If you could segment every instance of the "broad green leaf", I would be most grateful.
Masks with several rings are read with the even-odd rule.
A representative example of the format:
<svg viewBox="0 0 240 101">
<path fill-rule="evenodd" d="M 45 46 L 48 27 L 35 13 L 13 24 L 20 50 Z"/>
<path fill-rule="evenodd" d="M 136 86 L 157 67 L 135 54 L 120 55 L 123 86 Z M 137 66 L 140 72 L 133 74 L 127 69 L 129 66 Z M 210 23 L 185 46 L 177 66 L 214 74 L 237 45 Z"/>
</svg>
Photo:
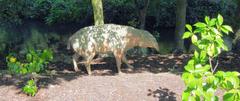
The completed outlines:
<svg viewBox="0 0 240 101">
<path fill-rule="evenodd" d="M 186 90 L 185 90 L 182 95 L 182 101 L 190 101 L 189 98 L 191 95 L 190 93 L 192 92 L 190 92 Z"/>
<path fill-rule="evenodd" d="M 220 46 L 224 45 L 224 40 L 220 38 L 218 38 L 214 41 L 216 41 L 216 43 Z"/>
<path fill-rule="evenodd" d="M 196 68 L 195 72 L 198 73 L 202 73 L 206 72 L 210 69 L 210 65 L 207 65 L 203 66 L 198 64 L 197 66 L 196 64 Z"/>
<path fill-rule="evenodd" d="M 218 20 L 218 24 L 221 25 L 223 24 L 223 18 L 219 13 L 217 19 Z"/>
<path fill-rule="evenodd" d="M 196 35 L 192 35 L 191 39 L 193 44 L 195 44 L 198 40 L 198 39 Z"/>
<path fill-rule="evenodd" d="M 202 65 L 200 64 L 196 64 L 198 65 L 195 65 L 196 70 L 197 69 L 202 68 Z"/>
<path fill-rule="evenodd" d="M 240 73 L 235 71 L 233 72 L 231 72 L 231 76 L 237 76 L 235 77 L 240 76 Z"/>
<path fill-rule="evenodd" d="M 238 88 L 239 87 L 240 83 L 239 83 L 240 82 L 238 76 L 236 76 L 234 72 L 228 72 L 226 73 L 225 81 L 227 81 L 228 84 L 229 84 L 229 86 L 233 87 L 233 88 Z M 230 84 L 229 83 L 230 83 Z"/>
<path fill-rule="evenodd" d="M 224 92 L 223 100 L 226 101 L 239 101 L 240 99 L 240 97 L 238 93 L 240 92 L 239 90 L 234 89 L 229 91 L 225 93 Z"/>
<path fill-rule="evenodd" d="M 209 45 L 209 40 L 205 39 L 203 39 L 198 43 L 198 47 L 201 49 L 206 51 L 207 47 L 208 43 Z"/>
<path fill-rule="evenodd" d="M 193 34 L 190 32 L 186 32 L 184 33 L 182 38 L 185 39 L 191 37 Z"/>
<path fill-rule="evenodd" d="M 202 61 L 203 63 L 206 59 L 207 53 L 206 51 L 201 51 L 200 56 L 201 63 Z"/>
<path fill-rule="evenodd" d="M 204 94 L 204 101 L 215 101 L 215 97 L 214 92 L 215 94 L 215 89 L 214 89 L 210 87 L 211 88 L 208 88 Z"/>
<path fill-rule="evenodd" d="M 188 63 L 185 67 L 184 65 L 185 70 L 186 70 L 191 73 L 195 72 L 194 71 L 194 60 L 192 60 L 188 61 Z"/>
<path fill-rule="evenodd" d="M 225 72 L 221 71 L 217 71 L 215 75 L 215 76 L 219 78 L 223 78 L 225 74 Z"/>
<path fill-rule="evenodd" d="M 224 28 L 224 29 L 229 31 L 232 32 L 234 31 L 232 30 L 231 26 L 227 25 L 223 25 L 222 28 Z"/>
<path fill-rule="evenodd" d="M 188 24 L 186 24 L 186 28 L 191 32 L 192 32 L 192 26 Z"/>
<path fill-rule="evenodd" d="M 203 33 L 205 31 L 204 28 L 197 28 L 192 32 L 195 33 Z"/>
<path fill-rule="evenodd" d="M 209 16 L 206 16 L 205 19 L 206 24 L 209 24 L 210 20 Z"/>
<path fill-rule="evenodd" d="M 213 26 L 216 25 L 216 20 L 218 19 L 214 18 L 210 20 L 209 26 Z"/>
<path fill-rule="evenodd" d="M 228 47 L 224 44 L 223 43 L 222 48 L 224 51 L 228 51 Z"/>
<path fill-rule="evenodd" d="M 195 49 L 194 53 L 194 57 L 197 62 L 199 59 L 199 54 Z"/>
<path fill-rule="evenodd" d="M 207 42 L 206 45 L 210 44 L 213 40 L 214 42 L 214 36 L 213 38 L 211 34 L 210 36 L 210 33 L 201 37 L 203 38 L 200 40 Z"/>
<path fill-rule="evenodd" d="M 208 84 L 213 84 L 215 79 L 215 76 L 207 76 L 206 81 Z"/>
<path fill-rule="evenodd" d="M 200 28 L 205 27 L 206 27 L 206 24 L 201 22 L 199 22 L 195 24 L 193 25 Z"/>
<path fill-rule="evenodd" d="M 212 44 L 208 46 L 207 50 L 207 54 L 211 57 L 213 57 L 215 52 L 215 49 L 214 44 Z"/>
<path fill-rule="evenodd" d="M 196 87 L 196 81 L 195 83 L 196 79 L 193 74 L 189 73 L 185 73 L 182 75 L 182 80 L 183 78 L 184 82 L 187 86 L 188 87 L 192 89 Z"/>
<path fill-rule="evenodd" d="M 221 26 L 221 31 L 223 31 L 227 36 L 229 33 L 230 32 L 226 29 L 222 27 Z"/>
</svg>

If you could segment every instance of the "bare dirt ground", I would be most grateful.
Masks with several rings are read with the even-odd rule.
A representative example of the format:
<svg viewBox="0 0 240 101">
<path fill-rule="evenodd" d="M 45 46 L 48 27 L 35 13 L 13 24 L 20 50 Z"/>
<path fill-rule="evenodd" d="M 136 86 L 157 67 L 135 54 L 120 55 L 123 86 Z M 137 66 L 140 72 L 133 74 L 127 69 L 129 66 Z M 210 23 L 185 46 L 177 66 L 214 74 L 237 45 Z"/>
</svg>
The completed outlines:
<svg viewBox="0 0 240 101">
<path fill-rule="evenodd" d="M 86 73 L 84 68 L 81 68 L 81 72 L 74 72 L 71 64 L 59 63 L 52 63 L 49 67 L 50 74 L 41 74 L 45 77 L 39 78 L 38 83 L 39 90 L 35 97 L 30 97 L 26 95 L 21 92 L 21 88 L 24 80 L 20 79 L 17 77 L 11 76 L 2 72 L 0 76 L 0 101 L 181 101 L 181 94 L 184 89 L 184 84 L 182 80 L 180 75 L 183 70 L 183 67 L 186 63 L 190 56 L 185 54 L 179 56 L 169 55 L 155 55 L 157 54 L 144 57 L 140 56 L 133 56 L 129 57 L 129 63 L 135 67 L 134 69 L 130 69 L 126 68 L 126 65 L 122 65 L 122 70 L 124 74 L 118 75 L 116 72 L 115 58 L 98 58 L 92 63 L 92 67 L 93 75 L 89 76 Z M 226 70 L 240 70 L 234 68 L 240 65 L 239 60 L 239 56 L 230 55 L 233 57 L 228 57 L 224 56 L 220 58 L 220 63 L 221 69 Z M 79 67 L 84 67 L 80 62 Z"/>
<path fill-rule="evenodd" d="M 184 85 L 179 76 L 173 74 L 167 73 L 161 73 L 157 74 L 149 73 L 141 73 L 139 74 L 129 74 L 110 76 L 81 76 L 77 77 L 73 80 L 70 81 L 62 79 L 56 79 L 58 83 L 56 84 L 50 84 L 45 88 L 40 89 L 35 97 L 29 97 L 21 93 L 19 93 L 20 89 L 15 86 L 0 86 L 0 100 L 3 101 L 180 101 L 181 93 L 184 89 Z"/>
</svg>

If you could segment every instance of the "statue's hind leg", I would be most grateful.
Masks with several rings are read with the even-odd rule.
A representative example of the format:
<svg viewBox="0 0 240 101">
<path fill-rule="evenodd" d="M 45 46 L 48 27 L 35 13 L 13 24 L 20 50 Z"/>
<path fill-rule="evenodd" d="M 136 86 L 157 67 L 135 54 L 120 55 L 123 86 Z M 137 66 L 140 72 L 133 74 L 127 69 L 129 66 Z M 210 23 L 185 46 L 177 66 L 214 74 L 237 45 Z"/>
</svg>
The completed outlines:
<svg viewBox="0 0 240 101">
<path fill-rule="evenodd" d="M 86 56 L 85 66 L 88 74 L 91 75 L 91 62 L 93 59 L 95 55 L 95 53 L 90 54 L 92 55 Z"/>
<path fill-rule="evenodd" d="M 133 69 L 134 67 L 128 63 L 128 61 L 125 55 L 125 53 L 122 57 L 122 61 L 129 67 L 127 68 Z"/>
<path fill-rule="evenodd" d="M 73 61 L 74 69 L 75 71 L 79 71 L 77 64 L 76 60 L 77 61 L 79 57 L 79 56 L 76 52 L 73 56 Z"/>
</svg>

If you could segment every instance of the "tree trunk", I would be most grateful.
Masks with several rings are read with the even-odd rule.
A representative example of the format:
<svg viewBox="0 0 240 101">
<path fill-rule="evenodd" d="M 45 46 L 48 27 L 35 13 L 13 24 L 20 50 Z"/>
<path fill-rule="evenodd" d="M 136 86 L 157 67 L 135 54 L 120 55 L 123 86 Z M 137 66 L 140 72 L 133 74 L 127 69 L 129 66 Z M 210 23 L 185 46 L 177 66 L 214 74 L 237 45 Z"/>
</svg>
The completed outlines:
<svg viewBox="0 0 240 101">
<path fill-rule="evenodd" d="M 139 18 L 138 18 L 140 26 L 139 24 L 139 27 L 141 29 L 145 29 L 145 22 L 148 6 L 149 4 L 149 0 L 134 0 L 136 5 L 137 10 Z"/>
<path fill-rule="evenodd" d="M 176 48 L 184 51 L 185 50 L 184 45 L 184 40 L 182 38 L 183 34 L 185 31 L 186 16 L 187 0 L 176 0 L 176 21 L 175 36 L 175 41 L 177 46 Z"/>
<path fill-rule="evenodd" d="M 239 21 L 240 17 L 240 1 L 238 0 L 237 3 L 237 14 L 236 14 L 238 18 Z"/>
<path fill-rule="evenodd" d="M 92 4 L 94 16 L 94 24 L 96 25 L 100 25 L 104 24 L 104 18 L 103 11 L 102 0 L 92 0 Z"/>
<path fill-rule="evenodd" d="M 138 14 L 139 28 L 141 29 L 145 29 L 145 24 L 147 11 L 149 3 L 149 0 L 134 0 Z M 142 53 L 144 55 L 146 55 L 148 52 L 148 50 L 144 48 L 139 49 L 141 50 L 137 50 L 138 55 L 140 53 Z"/>
</svg>

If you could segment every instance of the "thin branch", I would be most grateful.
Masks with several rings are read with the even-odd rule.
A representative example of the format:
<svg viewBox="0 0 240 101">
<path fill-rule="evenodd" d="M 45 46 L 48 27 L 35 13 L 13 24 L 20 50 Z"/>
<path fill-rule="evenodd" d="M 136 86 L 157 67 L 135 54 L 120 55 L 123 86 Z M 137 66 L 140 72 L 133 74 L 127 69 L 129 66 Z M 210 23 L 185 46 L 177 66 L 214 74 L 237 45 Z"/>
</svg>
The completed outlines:
<svg viewBox="0 0 240 101">
<path fill-rule="evenodd" d="M 213 70 L 214 73 L 215 71 L 219 64 L 219 63 L 218 59 L 217 62 Z"/>
<path fill-rule="evenodd" d="M 209 62 L 211 69 L 212 74 L 214 72 L 212 66 L 213 68 L 212 63 L 212 59 L 213 58 L 209 57 Z"/>
</svg>

